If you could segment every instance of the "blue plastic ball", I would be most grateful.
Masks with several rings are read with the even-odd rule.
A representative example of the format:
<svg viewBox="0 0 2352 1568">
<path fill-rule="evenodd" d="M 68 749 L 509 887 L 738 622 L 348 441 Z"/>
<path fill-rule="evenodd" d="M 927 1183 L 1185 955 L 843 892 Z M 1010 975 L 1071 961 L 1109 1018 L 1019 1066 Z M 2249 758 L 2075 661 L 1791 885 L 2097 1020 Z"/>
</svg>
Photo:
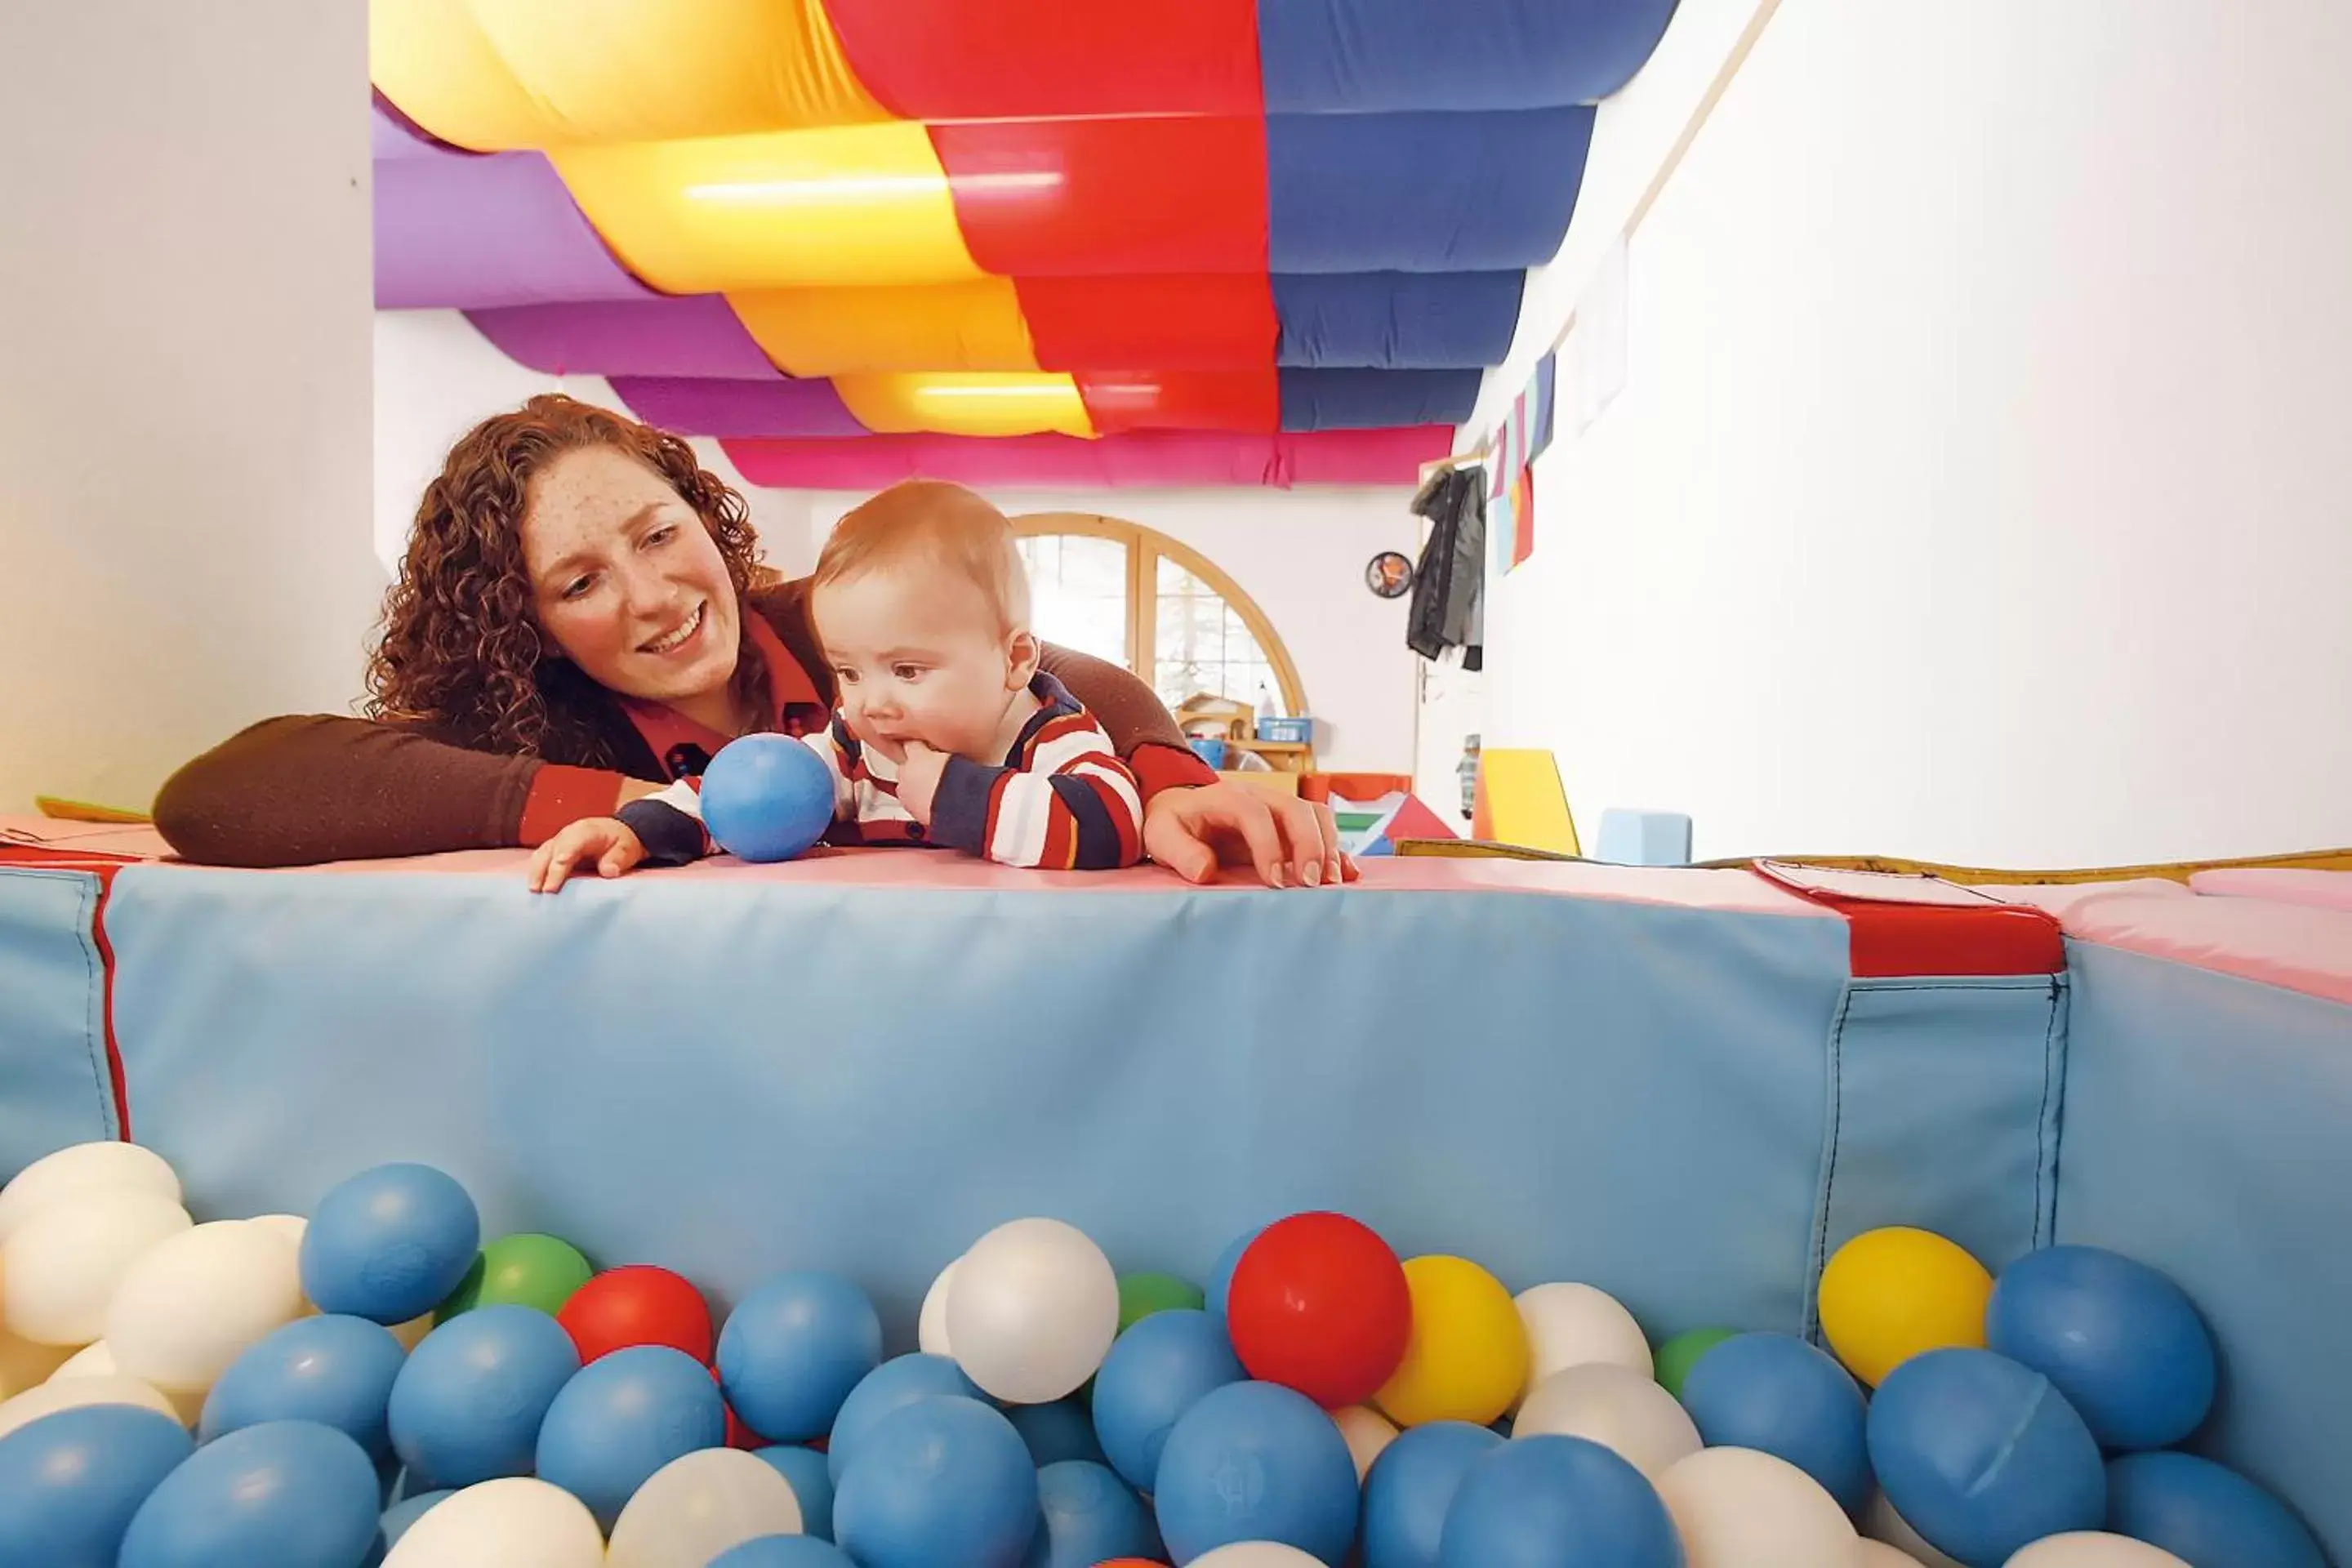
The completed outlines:
<svg viewBox="0 0 2352 1568">
<path fill-rule="evenodd" d="M 986 1397 L 953 1360 L 944 1356 L 913 1353 L 888 1360 L 861 1380 L 844 1402 L 827 1443 L 827 1464 L 835 1487 L 839 1486 L 847 1458 L 877 1423 L 900 1407 L 929 1396 L 950 1395 L 982 1400 Z"/>
<path fill-rule="evenodd" d="M 774 1446 L 755 1450 L 756 1456 L 783 1475 L 792 1487 L 801 1508 L 803 1533 L 829 1542 L 832 1538 L 832 1509 L 835 1487 L 825 1455 L 805 1447 Z"/>
<path fill-rule="evenodd" d="M 1001 1412 L 977 1400 L 956 1395 L 917 1399 L 887 1415 L 866 1433 L 837 1486 L 833 1514 L 835 1540 L 861 1568 L 933 1568 L 943 1563 L 1019 1564 L 1041 1524 L 1038 1475 L 1018 1434 Z"/>
<path fill-rule="evenodd" d="M 1872 1399 L 1866 1426 L 1869 1456 L 1890 1504 L 1931 1544 L 1973 1568 L 2000 1568 L 2015 1552 L 2047 1534 L 2098 1530 L 2106 1512 L 2105 1475 L 2100 1449 L 2079 1414 L 2044 1376 L 1987 1350 L 1945 1349 L 1918 1355 L 1895 1368 Z"/>
<path fill-rule="evenodd" d="M 249 1568 L 264 1563 L 274 1568 L 352 1568 L 369 1556 L 380 1524 L 376 1469 L 363 1450 L 343 1432 L 317 1423 L 286 1420 L 243 1428 L 202 1447 L 156 1485 L 131 1521 L 120 1551 L 119 1568 Z"/>
<path fill-rule="evenodd" d="M 388 1552 L 417 1520 L 433 1506 L 456 1494 L 449 1489 L 436 1489 L 403 1499 L 388 1507 L 382 1515 L 379 1528 L 384 1551 Z"/>
<path fill-rule="evenodd" d="M 707 763 L 698 797 L 704 823 L 721 847 L 745 860 L 762 862 L 786 861 L 803 855 L 823 837 L 834 820 L 835 800 L 832 775 L 812 748 L 798 739 L 772 733 L 746 735 L 728 743 Z"/>
<path fill-rule="evenodd" d="M 205 1399 L 198 1428 L 203 1441 L 209 1442 L 231 1431 L 273 1420 L 312 1420 L 341 1429 L 379 1462 L 391 1453 L 387 1410 L 393 1387 L 406 1361 L 406 1352 L 389 1329 L 370 1320 L 348 1315 L 316 1315 L 288 1322 L 247 1349 L 226 1371 Z"/>
<path fill-rule="evenodd" d="M 2122 1456 L 2109 1462 L 2107 1530 L 2153 1544 L 2190 1563 L 2241 1568 L 2324 1568 L 2326 1557 L 2308 1527 L 2278 1498 L 2240 1473 L 2203 1458 L 2178 1452 L 2150 1452 Z"/>
<path fill-rule="evenodd" d="M 725 1402 L 708 1369 L 686 1353 L 670 1346 L 646 1345 L 614 1351 L 583 1368 L 565 1384 L 546 1411 L 536 1442 L 537 1476 L 582 1500 L 608 1533 L 626 1502 L 657 1469 L 688 1453 L 725 1445 Z"/>
<path fill-rule="evenodd" d="M 179 1423 L 153 1410 L 125 1404 L 71 1407 L 28 1423 L 0 1440 L 0 1563 L 42 1564 L 44 1568 L 114 1568 L 122 1539 L 134 1515 L 154 1489 L 194 1452 L 194 1441 Z"/>
<path fill-rule="evenodd" d="M 2213 1403 L 2217 1378 L 2216 1352 L 2208 1329 L 2187 1294 L 2164 1273 L 2116 1253 L 2091 1247 L 2063 1245 L 2028 1254 L 2001 1272 L 1990 1299 L 1986 1323 L 1988 1347 L 2048 1376 L 2083 1416 L 2096 1439 L 2110 1451 L 2165 1447 L 2184 1440 L 2203 1422 Z"/>
<path fill-rule="evenodd" d="M 1095 1379 L 1092 1414 L 1095 1430 L 1108 1463 L 1129 1484 L 1147 1492 L 1154 1488 L 1162 1449 L 1176 1423 L 1193 1405 L 1214 1389 L 1246 1380 L 1247 1373 L 1232 1348 L 1222 1321 L 1198 1310 L 1171 1309 L 1142 1319 L 1116 1339 Z"/>
<path fill-rule="evenodd" d="M 498 1303 L 468 1311 L 433 1330 L 414 1350 L 395 1378 L 387 1412 L 393 1447 L 408 1471 L 411 1489 L 457 1489 L 492 1479 L 531 1474 L 541 1421 L 559 1393 L 580 1368 L 574 1342 L 555 1320 L 530 1307 Z"/>
<path fill-rule="evenodd" d="M 1443 1568 L 1683 1568 L 1680 1537 L 1664 1501 L 1640 1471 L 1612 1450 L 1584 1438 L 1549 1435 L 1504 1443 L 1470 1464 L 1445 1520 L 1439 1562 Z"/>
<path fill-rule="evenodd" d="M 716 1361 L 728 1401 L 742 1423 L 771 1441 L 791 1444 L 823 1436 L 830 1430 L 850 1392 L 882 1361 L 882 1330 L 878 1313 L 864 1290 L 841 1274 L 796 1270 L 772 1278 L 756 1288 L 730 1312 L 718 1339 Z"/>
<path fill-rule="evenodd" d="M 1365 1568 L 1439 1568 L 1444 1523 L 1465 1474 L 1475 1461 L 1506 1441 L 1493 1430 L 1460 1421 L 1439 1421 L 1407 1429 L 1387 1446 L 1374 1462 L 1364 1482 L 1362 1521 Z"/>
<path fill-rule="evenodd" d="M 1874 1484 L 1865 1433 L 1865 1403 L 1859 1385 L 1833 1357 L 1802 1340 L 1782 1333 L 1753 1332 L 1735 1336 L 1706 1351 L 1685 1378 L 1681 1400 L 1706 1446 L 1753 1448 L 1773 1455 L 1807 1472 L 1853 1516 L 1867 1505 Z"/>
<path fill-rule="evenodd" d="M 404 1322 L 434 1309 L 461 1283 L 478 1254 L 481 1227 L 474 1202 L 460 1184 L 440 1170 L 416 1163 L 393 1163 L 363 1171 L 335 1186 L 321 1199 L 304 1233 L 299 1255 L 302 1291 L 323 1313 L 356 1315 L 385 1325 Z"/>
<path fill-rule="evenodd" d="M 1260 1226 L 1250 1229 L 1234 1238 L 1213 1262 L 1204 1294 L 1204 1310 L 1222 1325 L 1225 1317 L 1232 1279 L 1243 1254 L 1267 1226 Z"/>
<path fill-rule="evenodd" d="M 1034 1463 L 1041 1468 L 1058 1462 L 1077 1460 L 1099 1464 L 1108 1464 L 1088 1409 L 1075 1397 L 1039 1405 L 1010 1406 L 1005 1412 L 1028 1446 Z"/>
<path fill-rule="evenodd" d="M 1157 1541 L 1142 1500 L 1112 1471 L 1099 1463 L 1073 1460 L 1047 1464 L 1037 1471 L 1043 1523 L 1022 1568 L 1090 1568 L 1114 1559 L 1149 1555 Z"/>
<path fill-rule="evenodd" d="M 1356 1471 L 1348 1445 L 1329 1415 L 1300 1393 L 1269 1383 L 1244 1382 L 1216 1388 L 1191 1405 L 1168 1436 L 1151 1491 L 1164 1542 L 1180 1563 L 1229 1542 L 1261 1541 L 1291 1545 L 1329 1563 L 1339 1563 L 1355 1532 L 1360 1497 Z"/>
<path fill-rule="evenodd" d="M 758 1538 L 733 1547 L 711 1562 L 708 1568 L 858 1568 L 836 1545 L 804 1535 L 771 1535 Z"/>
</svg>

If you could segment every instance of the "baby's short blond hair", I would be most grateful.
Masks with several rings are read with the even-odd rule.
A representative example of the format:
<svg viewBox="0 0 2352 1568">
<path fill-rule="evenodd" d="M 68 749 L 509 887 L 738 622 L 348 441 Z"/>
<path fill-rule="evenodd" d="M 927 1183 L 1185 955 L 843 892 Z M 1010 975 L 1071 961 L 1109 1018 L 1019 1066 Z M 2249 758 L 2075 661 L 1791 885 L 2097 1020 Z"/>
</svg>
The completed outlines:
<svg viewBox="0 0 2352 1568">
<path fill-rule="evenodd" d="M 983 594 L 1004 632 L 1027 629 L 1030 614 L 1029 585 L 1010 521 L 996 508 L 967 487 L 945 481 L 910 479 L 885 489 L 845 515 L 833 531 L 812 574 L 812 593 L 878 569 L 908 564 L 942 566 L 971 581 Z"/>
</svg>

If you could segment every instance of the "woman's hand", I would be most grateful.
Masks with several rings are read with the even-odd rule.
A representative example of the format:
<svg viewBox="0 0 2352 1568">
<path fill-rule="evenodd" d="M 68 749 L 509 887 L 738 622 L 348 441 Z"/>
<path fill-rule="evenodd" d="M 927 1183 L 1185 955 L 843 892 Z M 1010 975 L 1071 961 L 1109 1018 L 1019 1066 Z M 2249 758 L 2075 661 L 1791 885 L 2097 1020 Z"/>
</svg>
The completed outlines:
<svg viewBox="0 0 2352 1568">
<path fill-rule="evenodd" d="M 644 859 L 646 851 L 636 833 L 618 819 L 606 817 L 577 820 L 565 826 L 536 848 L 529 864 L 528 885 L 533 892 L 555 892 L 577 867 L 583 871 L 592 868 L 598 875 L 610 879 L 627 873 Z"/>
<path fill-rule="evenodd" d="M 1145 854 L 1192 883 L 1215 881 L 1220 865 L 1253 866 L 1263 882 L 1274 888 L 1334 886 L 1360 876 L 1355 864 L 1339 850 L 1336 821 L 1326 805 L 1261 790 L 1226 779 L 1212 784 L 1166 788 L 1152 795 L 1146 805 L 1142 838 Z"/>
</svg>

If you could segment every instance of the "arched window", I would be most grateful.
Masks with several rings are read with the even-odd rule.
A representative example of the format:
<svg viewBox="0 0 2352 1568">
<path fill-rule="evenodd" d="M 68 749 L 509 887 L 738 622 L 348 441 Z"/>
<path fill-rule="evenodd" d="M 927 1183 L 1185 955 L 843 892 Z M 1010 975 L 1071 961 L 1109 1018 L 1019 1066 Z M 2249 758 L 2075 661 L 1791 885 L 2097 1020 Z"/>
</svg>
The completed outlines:
<svg viewBox="0 0 2352 1568">
<path fill-rule="evenodd" d="M 1032 585 L 1034 629 L 1046 640 L 1124 665 L 1148 680 L 1171 708 L 1203 692 L 1265 708 L 1262 694 L 1275 696 L 1287 715 L 1309 712 L 1295 665 L 1260 607 L 1221 570 L 1185 544 L 1140 524 L 1092 513 L 1036 513 L 1013 519 Z"/>
</svg>

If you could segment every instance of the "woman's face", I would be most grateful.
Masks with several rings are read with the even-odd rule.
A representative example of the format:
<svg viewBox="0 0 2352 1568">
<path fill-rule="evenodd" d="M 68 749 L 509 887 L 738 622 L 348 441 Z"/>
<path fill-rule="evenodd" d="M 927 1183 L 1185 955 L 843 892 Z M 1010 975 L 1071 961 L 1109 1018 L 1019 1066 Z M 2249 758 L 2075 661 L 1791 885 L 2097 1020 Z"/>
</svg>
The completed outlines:
<svg viewBox="0 0 2352 1568">
<path fill-rule="evenodd" d="M 659 474 L 619 449 L 597 446 L 564 453 L 539 471 L 530 485 L 520 538 L 541 627 L 569 658 L 598 684 L 625 696 L 675 704 L 718 692 L 731 679 L 738 658 L 740 614 L 724 559 L 698 515 Z"/>
</svg>

